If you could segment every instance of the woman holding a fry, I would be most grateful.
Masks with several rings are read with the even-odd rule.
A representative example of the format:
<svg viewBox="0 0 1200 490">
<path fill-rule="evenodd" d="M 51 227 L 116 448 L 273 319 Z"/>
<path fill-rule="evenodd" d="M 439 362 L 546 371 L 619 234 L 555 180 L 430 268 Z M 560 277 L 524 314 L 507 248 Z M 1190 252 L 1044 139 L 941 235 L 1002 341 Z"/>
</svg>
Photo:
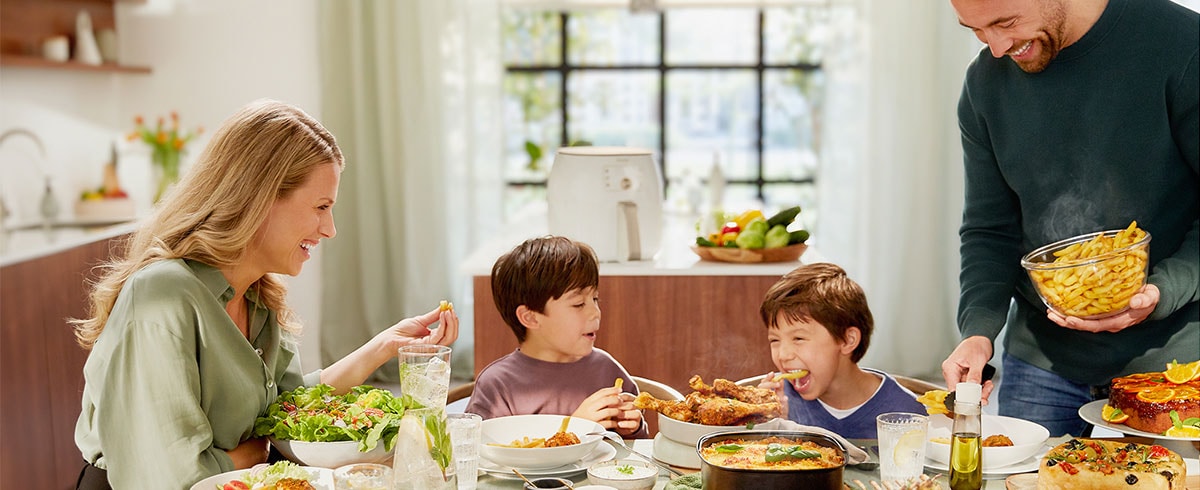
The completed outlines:
<svg viewBox="0 0 1200 490">
<path fill-rule="evenodd" d="M 1110 379 L 1132 373 L 1162 371 L 1170 360 L 1194 361 L 1200 352 L 1200 142 L 1200 81 L 1196 47 L 1200 44 L 1200 15 L 1168 0 L 1046 1 L 994 2 L 986 0 L 950 0 L 960 21 L 986 45 L 967 70 L 958 109 L 965 168 L 965 202 L 961 232 L 961 263 L 958 323 L 963 340 L 942 364 L 944 378 L 951 388 L 960 381 L 980 382 L 983 367 L 993 355 L 993 341 L 1006 329 L 998 413 L 1038 422 L 1054 435 L 1083 433 L 1089 425 L 1078 416 L 1078 407 L 1105 396 Z M 1088 233 L 1125 229 L 1132 222 L 1150 235 L 1147 284 L 1128 297 L 1127 309 L 1103 318 L 1064 316 L 1048 310 L 1021 264 L 1022 256 L 1045 245 Z M 1093 299 L 1120 300 L 1113 291 L 1097 290 Z M 1122 283 L 1121 277 L 1108 276 L 1107 284 Z M 985 399 L 993 387 L 985 384 Z"/>
</svg>

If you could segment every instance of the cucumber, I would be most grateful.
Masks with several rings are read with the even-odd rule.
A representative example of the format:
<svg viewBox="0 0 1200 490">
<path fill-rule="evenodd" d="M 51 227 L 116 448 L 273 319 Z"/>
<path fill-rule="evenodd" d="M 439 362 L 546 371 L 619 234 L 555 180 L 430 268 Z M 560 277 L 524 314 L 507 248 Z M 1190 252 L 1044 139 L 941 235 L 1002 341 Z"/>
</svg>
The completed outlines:
<svg viewBox="0 0 1200 490">
<path fill-rule="evenodd" d="M 809 238 L 810 234 L 807 230 L 798 230 L 790 233 L 789 236 L 789 245 L 803 243 Z"/>
<path fill-rule="evenodd" d="M 767 220 L 768 228 L 781 224 L 785 226 L 789 225 L 801 211 L 801 206 L 793 206 L 793 207 L 780 211 Z"/>
</svg>

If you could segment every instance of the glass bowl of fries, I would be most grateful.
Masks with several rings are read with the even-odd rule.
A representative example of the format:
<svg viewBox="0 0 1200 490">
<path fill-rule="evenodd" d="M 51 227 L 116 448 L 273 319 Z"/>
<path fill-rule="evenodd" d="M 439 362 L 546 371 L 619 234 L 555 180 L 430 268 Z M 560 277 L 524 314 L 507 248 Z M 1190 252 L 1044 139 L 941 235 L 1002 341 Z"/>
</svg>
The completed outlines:
<svg viewBox="0 0 1200 490">
<path fill-rule="evenodd" d="M 1027 254 L 1021 261 L 1041 299 L 1047 307 L 1062 315 L 1090 319 L 1104 318 L 1127 310 L 1131 297 L 1145 285 L 1148 268 L 1148 250 L 1151 237 L 1149 233 L 1137 227 L 1135 221 L 1128 228 L 1086 234 L 1045 245 Z"/>
<path fill-rule="evenodd" d="M 558 415 L 534 414 L 499 417 L 483 421 L 481 431 L 481 456 L 498 465 L 522 469 L 546 469 L 564 465 L 580 460 L 592 452 L 603 437 L 597 434 L 606 431 L 600 424 L 586 419 Z M 579 443 L 556 446 L 552 440 L 563 439 L 559 433 L 571 433 L 578 439 Z M 547 448 L 548 440 L 552 446 Z"/>
</svg>

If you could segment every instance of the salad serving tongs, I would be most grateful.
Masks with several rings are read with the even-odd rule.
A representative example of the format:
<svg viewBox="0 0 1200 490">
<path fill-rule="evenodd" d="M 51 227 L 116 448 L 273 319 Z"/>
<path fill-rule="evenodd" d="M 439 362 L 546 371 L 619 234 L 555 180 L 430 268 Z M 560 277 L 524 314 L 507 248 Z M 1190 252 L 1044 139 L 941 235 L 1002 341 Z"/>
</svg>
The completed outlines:
<svg viewBox="0 0 1200 490">
<path fill-rule="evenodd" d="M 632 454 L 665 470 L 678 477 L 684 474 L 668 465 L 662 463 L 651 457 L 636 451 L 626 444 L 623 439 L 616 433 L 609 431 L 603 432 L 590 432 L 585 435 L 598 435 L 606 438 L 614 442 L 625 449 Z"/>
</svg>

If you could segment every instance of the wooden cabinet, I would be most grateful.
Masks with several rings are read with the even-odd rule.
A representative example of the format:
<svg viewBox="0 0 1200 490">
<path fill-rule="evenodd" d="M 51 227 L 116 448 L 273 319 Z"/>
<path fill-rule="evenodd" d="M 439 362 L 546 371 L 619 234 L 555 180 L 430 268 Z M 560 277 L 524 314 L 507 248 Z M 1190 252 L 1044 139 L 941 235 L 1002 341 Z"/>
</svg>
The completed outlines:
<svg viewBox="0 0 1200 490">
<path fill-rule="evenodd" d="M 45 59 L 41 56 L 42 43 L 46 38 L 62 35 L 69 37 L 72 55 L 75 47 L 75 19 L 79 12 L 86 11 L 90 16 L 94 32 L 115 28 L 114 0 L 0 0 L 0 55 L 0 65 L 8 67 L 28 67 L 32 68 L 97 72 L 138 73 L 150 73 L 150 68 L 109 63 L 94 66 L 72 62 L 58 62 Z"/>
<path fill-rule="evenodd" d="M 773 369 L 766 330 L 758 316 L 758 308 L 767 289 L 779 279 L 780 274 L 758 275 L 602 275 L 599 287 L 602 299 L 602 319 L 596 346 L 612 354 L 632 374 L 663 382 L 686 394 L 691 391 L 686 381 L 697 373 L 710 383 L 714 378 L 739 379 L 768 372 Z M 474 294 L 475 362 L 476 374 L 494 360 L 513 351 L 517 346 L 515 336 L 501 318 L 493 302 L 489 276 L 474 276 L 473 281 Z"/>
<path fill-rule="evenodd" d="M 0 445 L 0 489 L 73 489 L 84 460 L 74 443 L 74 426 L 81 409 L 81 394 L 84 386 L 82 370 L 88 354 L 76 342 L 67 318 L 79 318 L 86 314 L 87 280 L 93 278 L 93 267 L 107 259 L 121 237 L 103 239 L 45 256 L 0 267 L 0 389 L 4 390 L 0 403 L 0 432 L 5 442 Z"/>
</svg>

